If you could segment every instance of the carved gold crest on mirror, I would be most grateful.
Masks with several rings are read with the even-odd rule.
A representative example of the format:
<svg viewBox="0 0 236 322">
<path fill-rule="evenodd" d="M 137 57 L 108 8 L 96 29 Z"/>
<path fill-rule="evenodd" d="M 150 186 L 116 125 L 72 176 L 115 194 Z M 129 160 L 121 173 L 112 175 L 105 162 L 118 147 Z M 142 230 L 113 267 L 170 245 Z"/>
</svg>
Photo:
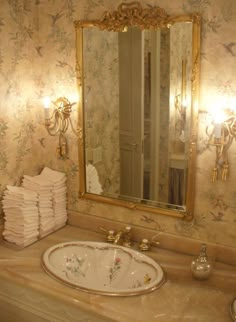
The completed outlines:
<svg viewBox="0 0 236 322">
<path fill-rule="evenodd" d="M 142 8 L 140 2 L 121 3 L 115 12 L 105 12 L 99 20 L 76 21 L 76 47 L 78 89 L 80 94 L 79 111 L 79 159 L 80 181 L 80 197 L 92 200 L 160 214 L 189 219 L 193 217 L 195 187 L 195 170 L 199 85 L 200 17 L 195 14 L 176 16 L 169 16 L 164 9 L 157 7 Z"/>
</svg>

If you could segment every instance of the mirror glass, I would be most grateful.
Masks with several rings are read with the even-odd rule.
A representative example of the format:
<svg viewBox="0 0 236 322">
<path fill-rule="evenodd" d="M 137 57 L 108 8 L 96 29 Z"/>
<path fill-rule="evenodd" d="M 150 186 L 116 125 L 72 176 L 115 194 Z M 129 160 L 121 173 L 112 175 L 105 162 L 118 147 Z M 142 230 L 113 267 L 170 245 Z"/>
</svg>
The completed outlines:
<svg viewBox="0 0 236 322">
<path fill-rule="evenodd" d="M 192 167 L 190 152 L 190 147 L 192 143 L 192 121 L 194 116 L 193 105 L 194 101 L 193 90 L 194 49 L 193 19 L 182 21 L 177 20 L 176 22 L 162 28 L 143 29 L 136 25 L 126 28 L 122 31 L 113 31 L 101 30 L 92 24 L 87 28 L 80 28 L 80 42 L 83 38 L 82 54 L 82 74 L 83 120 L 81 125 L 83 129 L 83 144 L 84 194 L 88 197 L 97 196 L 128 202 L 166 209 L 177 210 L 185 212 L 188 196 L 189 182 L 189 167 Z"/>
</svg>

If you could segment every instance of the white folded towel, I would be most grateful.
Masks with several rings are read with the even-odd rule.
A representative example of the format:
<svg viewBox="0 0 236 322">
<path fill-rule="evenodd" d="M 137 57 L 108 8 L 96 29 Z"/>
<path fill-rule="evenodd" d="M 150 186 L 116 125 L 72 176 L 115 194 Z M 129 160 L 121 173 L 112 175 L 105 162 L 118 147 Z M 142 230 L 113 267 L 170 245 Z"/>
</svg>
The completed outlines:
<svg viewBox="0 0 236 322">
<path fill-rule="evenodd" d="M 68 186 L 66 184 L 67 178 L 64 179 L 59 182 L 54 183 L 53 188 L 54 189 L 59 189 L 63 187 L 64 187 Z"/>
<path fill-rule="evenodd" d="M 25 221 L 20 220 L 16 220 L 10 217 L 11 218 L 5 218 L 4 222 L 4 226 L 6 226 L 6 224 L 7 224 L 15 226 L 32 227 L 37 228 L 39 223 L 39 220 L 26 221 L 24 220 Z"/>
<path fill-rule="evenodd" d="M 43 230 L 45 231 L 54 229 L 55 227 L 55 222 L 51 223 L 49 223 L 40 225 L 39 232 Z"/>
<path fill-rule="evenodd" d="M 25 188 L 35 192 L 41 193 L 45 193 L 46 194 L 51 191 L 52 191 L 52 190 L 51 186 L 50 188 L 46 187 L 39 187 L 41 186 L 36 184 L 30 183 L 28 183 L 24 181 L 22 183 L 23 188 L 24 186 Z"/>
<path fill-rule="evenodd" d="M 55 189 L 54 187 L 53 190 L 53 196 L 58 194 L 65 193 L 67 191 L 67 187 L 62 187 Z"/>
<path fill-rule="evenodd" d="M 41 225 L 40 224 L 39 230 L 39 234 L 43 229 L 45 231 L 54 229 L 55 227 L 55 222 L 51 223 L 49 223 Z"/>
<path fill-rule="evenodd" d="M 40 201 L 38 204 L 39 208 L 52 208 L 52 201 Z"/>
<path fill-rule="evenodd" d="M 41 201 L 46 201 L 44 200 L 49 201 L 51 201 L 53 198 L 52 191 L 48 191 L 50 192 L 44 193 L 39 192 L 38 195 L 38 200 Z"/>
<path fill-rule="evenodd" d="M 67 202 L 65 201 L 61 202 L 53 202 L 53 208 L 56 209 L 65 209 L 67 205 Z"/>
<path fill-rule="evenodd" d="M 62 202 L 60 203 L 62 203 L 66 204 L 67 202 L 67 200 L 66 195 L 62 195 L 59 197 L 60 196 L 56 197 L 54 195 L 53 202 L 54 204 Z"/>
<path fill-rule="evenodd" d="M 67 218 L 67 212 L 66 208 L 67 204 L 67 188 L 66 184 L 67 178 L 65 173 L 52 170 L 46 167 L 45 167 L 41 173 L 42 174 L 32 177 L 24 174 L 21 187 L 15 187 L 9 186 L 4 193 L 2 203 L 4 214 L 4 230 L 3 235 L 5 239 L 12 242 L 23 246 L 49 234 L 54 231 L 56 227 L 62 227 L 66 224 Z"/>
<path fill-rule="evenodd" d="M 67 210 L 65 209 L 60 209 L 62 210 L 57 210 L 54 214 L 55 218 L 56 217 L 63 216 L 61 215 L 67 216 Z"/>
<path fill-rule="evenodd" d="M 39 198 L 33 198 L 29 200 L 25 199 L 21 197 L 15 197 L 10 194 L 8 194 L 3 196 L 3 201 L 8 202 L 17 203 L 28 204 L 26 205 L 30 204 L 34 204 L 37 203 L 38 199 Z"/>
<path fill-rule="evenodd" d="M 62 223 L 60 223 L 56 224 L 55 229 L 56 230 L 57 230 L 65 226 L 67 224 L 64 222 Z"/>
<path fill-rule="evenodd" d="M 38 240 L 38 238 L 37 237 L 29 238 L 21 240 L 15 238 L 11 236 L 8 236 L 4 237 L 5 240 L 9 242 L 13 243 L 20 247 L 25 247 L 29 245 L 30 245 Z"/>
<path fill-rule="evenodd" d="M 54 213 L 56 216 L 57 212 L 63 211 L 66 211 L 66 205 L 57 205 L 59 206 L 54 206 Z"/>
<path fill-rule="evenodd" d="M 45 177 L 49 180 L 53 181 L 54 183 L 63 182 L 64 182 L 65 178 L 66 178 L 66 174 L 65 173 L 53 170 L 47 167 L 45 167 L 42 171 L 40 175 Z"/>
<path fill-rule="evenodd" d="M 16 207 L 13 205 L 9 206 L 6 207 L 4 205 L 3 208 L 4 210 L 5 208 L 8 213 L 13 212 L 20 215 L 24 214 L 28 215 L 26 214 L 33 214 L 38 213 L 38 207 L 34 206 L 27 207 L 21 206 Z"/>
<path fill-rule="evenodd" d="M 13 236 L 15 237 L 24 240 L 22 239 L 31 238 L 37 236 L 38 236 L 39 232 L 38 231 L 28 232 L 25 233 L 21 231 L 17 231 L 13 229 L 9 230 L 4 230 L 2 234 L 4 235 L 2 236 Z"/>
<path fill-rule="evenodd" d="M 53 220 L 55 220 L 55 217 L 53 216 L 41 216 L 40 218 L 40 222 L 39 220 L 40 224 L 43 222 L 47 221 L 48 219 Z"/>
<path fill-rule="evenodd" d="M 66 222 L 67 220 L 67 216 L 57 216 L 59 217 L 55 217 L 55 223 L 62 222 Z"/>
<path fill-rule="evenodd" d="M 52 187 L 52 183 L 47 178 L 40 175 L 34 176 L 33 177 L 26 175 L 25 174 L 23 180 L 26 181 L 27 181 L 33 184 L 34 185 L 38 185 L 36 186 L 48 188 L 50 189 Z"/>
<path fill-rule="evenodd" d="M 25 224 L 33 223 L 35 223 L 33 222 L 38 223 L 39 219 L 39 216 L 32 217 L 28 218 L 24 217 L 18 217 L 20 216 L 10 214 L 9 216 L 8 214 L 4 216 L 4 220 L 6 221 L 6 220 L 14 222 L 19 223 L 21 222 Z"/>
<path fill-rule="evenodd" d="M 67 221 L 67 217 L 63 218 L 56 218 L 55 221 L 55 225 L 58 225 L 60 223 L 66 223 Z"/>
<path fill-rule="evenodd" d="M 67 211 L 65 210 L 59 210 L 61 211 L 57 211 L 55 214 L 55 217 L 66 216 L 67 216 Z"/>
<path fill-rule="evenodd" d="M 67 196 L 67 191 L 55 192 L 53 191 L 52 193 L 53 199 L 60 199 L 68 197 Z"/>
<path fill-rule="evenodd" d="M 43 201 L 47 202 L 52 201 L 52 192 L 48 193 L 44 193 L 46 194 L 38 193 L 38 201 L 41 202 L 45 202 Z"/>
<path fill-rule="evenodd" d="M 55 231 L 55 227 L 52 229 L 51 229 L 44 231 L 45 230 L 40 231 L 39 237 L 42 238 L 46 236 Z"/>
<path fill-rule="evenodd" d="M 37 198 L 37 194 L 33 191 L 26 189 L 22 187 L 11 186 L 7 185 L 6 187 L 7 189 L 6 193 L 10 193 L 9 192 L 13 195 L 18 196 L 20 196 L 26 200 L 30 200 L 32 198 Z"/>
<path fill-rule="evenodd" d="M 38 193 L 34 192 L 34 195 L 29 195 L 28 197 L 24 197 L 24 195 L 22 194 L 17 194 L 6 190 L 3 195 L 3 198 L 6 199 L 10 199 L 16 201 L 29 202 L 33 202 L 37 201 L 38 197 L 37 199 L 37 194 Z M 30 190 L 25 189 L 25 190 L 30 191 Z"/>
<path fill-rule="evenodd" d="M 44 207 L 46 208 L 39 208 L 39 212 L 40 216 L 43 215 L 53 216 L 54 214 L 53 209 L 52 208 L 48 208 Z"/>
<path fill-rule="evenodd" d="M 25 237 L 23 236 L 14 236 L 10 234 L 6 234 L 5 236 L 4 234 L 4 239 L 17 245 L 22 246 L 26 246 L 31 244 L 35 241 L 39 239 L 38 238 L 37 236 L 29 236 Z"/>
<path fill-rule="evenodd" d="M 36 196 L 33 196 L 29 198 L 28 199 L 23 197 L 24 196 L 17 195 L 10 193 L 5 193 L 3 196 L 3 200 L 7 201 L 16 202 L 27 203 L 25 204 L 36 203 L 38 200 L 37 194 L 36 192 Z"/>
<path fill-rule="evenodd" d="M 68 200 L 64 197 L 59 199 L 58 198 L 54 198 L 53 203 L 54 206 L 61 204 L 66 205 L 67 201 Z"/>
<path fill-rule="evenodd" d="M 67 200 L 66 193 L 61 194 L 55 195 L 53 197 L 53 201 L 58 202 L 64 200 L 65 200 L 66 203 Z"/>
<path fill-rule="evenodd" d="M 4 234 L 8 234 L 11 235 L 9 234 L 20 236 L 29 236 L 27 235 L 37 236 L 39 233 L 39 229 L 25 228 L 23 228 L 25 229 L 21 228 L 22 229 L 13 227 L 9 226 L 6 226 L 4 229 Z"/>
<path fill-rule="evenodd" d="M 43 229 L 45 231 L 49 230 L 53 230 L 55 227 L 55 221 L 52 223 L 40 225 L 39 230 L 39 235 Z"/>
<path fill-rule="evenodd" d="M 36 201 L 35 203 L 14 202 L 6 200 L 3 200 L 2 203 L 3 207 L 6 208 L 11 208 L 12 206 L 21 208 L 25 208 L 35 206 L 37 205 Z"/>
<path fill-rule="evenodd" d="M 26 217 L 21 217 L 14 215 L 5 215 L 4 218 L 4 220 L 9 222 L 11 221 L 17 223 L 29 224 L 38 223 L 39 219 L 39 217 L 37 216 L 28 218 Z"/>
<path fill-rule="evenodd" d="M 7 227 L 4 231 L 5 236 L 6 234 L 16 236 L 20 236 L 29 237 L 38 236 L 39 232 L 39 230 L 27 229 L 22 230 L 24 229 L 19 230 L 21 229 L 16 229 L 13 227 Z"/>
<path fill-rule="evenodd" d="M 39 220 L 41 226 L 42 223 L 46 224 L 44 223 L 50 222 L 54 222 L 55 221 L 55 217 L 53 216 L 54 217 L 51 216 L 49 217 L 40 217 L 40 222 Z"/>
</svg>

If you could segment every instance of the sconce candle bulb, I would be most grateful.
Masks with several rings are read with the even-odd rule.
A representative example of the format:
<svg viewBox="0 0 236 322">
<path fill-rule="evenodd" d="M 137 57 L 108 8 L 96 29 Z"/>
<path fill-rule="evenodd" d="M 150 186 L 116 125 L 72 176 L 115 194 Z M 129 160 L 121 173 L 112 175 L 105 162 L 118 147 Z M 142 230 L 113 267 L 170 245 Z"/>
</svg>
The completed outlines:
<svg viewBox="0 0 236 322">
<path fill-rule="evenodd" d="M 48 120 L 50 118 L 49 113 L 49 109 L 51 101 L 52 100 L 48 97 L 44 97 L 43 99 L 44 109 L 45 119 Z"/>
<path fill-rule="evenodd" d="M 44 108 L 47 109 L 50 107 L 51 100 L 50 97 L 47 96 L 43 98 L 43 100 Z"/>
<path fill-rule="evenodd" d="M 221 137 L 221 127 L 222 127 L 221 123 L 217 123 L 215 124 L 214 133 L 215 139 L 220 139 Z"/>
</svg>

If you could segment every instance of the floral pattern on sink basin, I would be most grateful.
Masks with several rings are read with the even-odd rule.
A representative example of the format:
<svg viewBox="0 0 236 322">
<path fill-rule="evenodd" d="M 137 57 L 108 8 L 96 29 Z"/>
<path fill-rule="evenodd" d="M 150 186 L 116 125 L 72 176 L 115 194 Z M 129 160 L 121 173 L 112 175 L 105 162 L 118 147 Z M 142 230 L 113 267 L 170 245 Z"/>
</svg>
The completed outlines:
<svg viewBox="0 0 236 322">
<path fill-rule="evenodd" d="M 105 243 L 81 241 L 82 242 L 71 242 L 58 244 L 45 251 L 42 257 L 42 265 L 47 273 L 66 285 L 85 291 L 99 294 L 117 296 L 126 296 L 142 294 L 153 291 L 162 285 L 164 281 L 164 273 L 160 265 L 150 258 L 142 253 L 131 249 L 116 245 L 112 245 Z"/>
</svg>

